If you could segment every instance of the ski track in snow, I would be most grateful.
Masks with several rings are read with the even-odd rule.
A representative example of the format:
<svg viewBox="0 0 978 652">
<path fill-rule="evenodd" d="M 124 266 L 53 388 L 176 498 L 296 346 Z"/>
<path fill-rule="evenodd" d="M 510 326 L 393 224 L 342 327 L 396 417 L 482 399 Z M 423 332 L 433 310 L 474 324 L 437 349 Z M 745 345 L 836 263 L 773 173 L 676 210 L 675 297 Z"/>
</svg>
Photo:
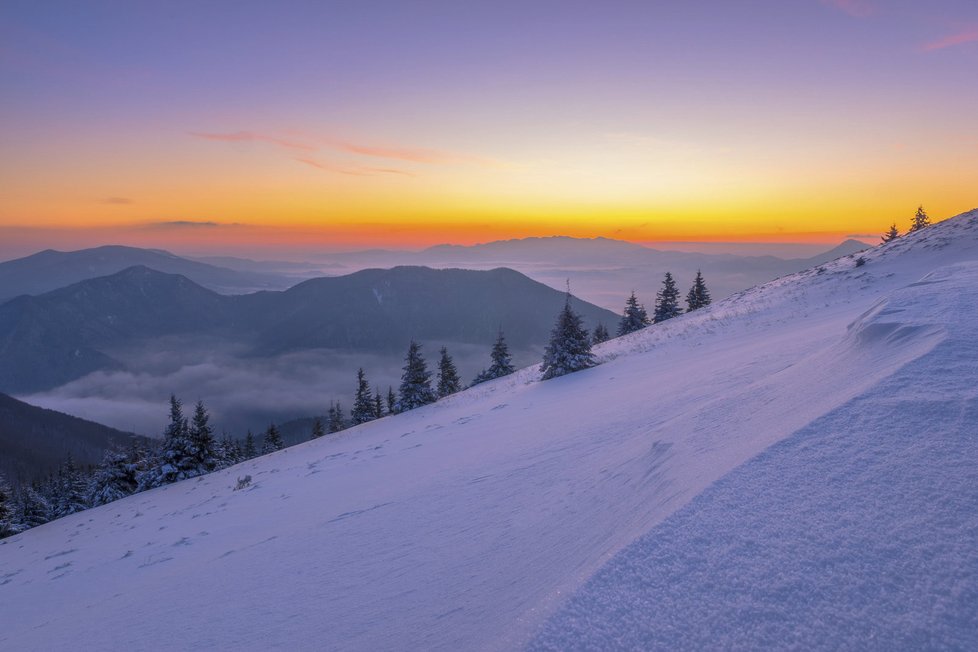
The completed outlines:
<svg viewBox="0 0 978 652">
<path fill-rule="evenodd" d="M 477 387 L 439 403 L 81 513 L 0 541 L 0 649 L 443 649 L 611 649 L 975 647 L 976 564 L 975 385 L 978 295 L 978 213 L 971 213 L 865 253 L 867 264 L 857 269 L 851 256 L 747 291 L 706 309 L 601 345 L 597 368 L 540 384 L 535 367 Z M 236 478 L 251 474 L 252 486 L 234 492 Z"/>
</svg>

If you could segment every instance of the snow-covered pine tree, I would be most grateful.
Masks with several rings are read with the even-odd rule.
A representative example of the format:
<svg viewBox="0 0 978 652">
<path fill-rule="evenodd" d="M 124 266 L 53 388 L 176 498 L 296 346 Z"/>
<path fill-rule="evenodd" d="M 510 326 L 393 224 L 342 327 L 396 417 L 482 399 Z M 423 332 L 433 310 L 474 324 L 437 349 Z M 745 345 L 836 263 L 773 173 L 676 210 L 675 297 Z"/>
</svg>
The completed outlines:
<svg viewBox="0 0 978 652">
<path fill-rule="evenodd" d="M 16 512 L 13 494 L 4 476 L 0 473 L 0 539 L 18 533 L 20 529 L 16 516 Z"/>
<path fill-rule="evenodd" d="M 212 428 L 209 423 L 209 415 L 202 401 L 196 403 L 194 415 L 188 433 L 189 438 L 193 452 L 193 467 L 187 472 L 195 476 L 213 472 L 218 466 L 219 458 L 217 447 Z"/>
<path fill-rule="evenodd" d="M 281 434 L 273 422 L 265 431 L 261 452 L 263 455 L 280 450 L 284 447 L 284 443 L 281 437 Z"/>
<path fill-rule="evenodd" d="M 82 472 L 75 464 L 73 458 L 70 454 L 59 469 L 56 484 L 57 488 L 55 498 L 51 506 L 53 518 L 59 518 L 85 510 L 90 506 L 88 502 L 87 479 Z"/>
<path fill-rule="evenodd" d="M 97 506 L 106 504 L 135 493 L 138 487 L 137 475 L 138 466 L 127 452 L 119 449 L 111 449 L 105 453 L 93 476 L 89 485 L 89 501 L 92 506 Z"/>
<path fill-rule="evenodd" d="M 682 309 L 679 304 L 679 292 L 676 284 L 670 272 L 666 272 L 665 275 L 662 288 L 657 294 L 654 314 L 653 319 L 653 323 L 658 323 L 678 316 L 682 314 Z"/>
<path fill-rule="evenodd" d="M 384 416 L 383 399 L 380 390 L 379 386 L 375 385 L 374 392 L 374 414 L 375 418 L 380 418 Z"/>
<path fill-rule="evenodd" d="M 351 424 L 356 425 L 370 421 L 375 418 L 375 409 L 369 385 L 366 379 L 364 371 L 360 368 L 357 374 L 357 388 L 351 413 Z"/>
<path fill-rule="evenodd" d="M 50 520 L 52 511 L 48 497 L 38 484 L 34 483 L 29 486 L 22 486 L 18 497 L 17 506 L 16 525 L 21 531 L 42 525 Z"/>
<path fill-rule="evenodd" d="M 543 381 L 549 379 L 591 367 L 595 365 L 594 355 L 591 350 L 591 343 L 587 330 L 583 328 L 581 317 L 572 310 L 570 303 L 571 296 L 568 290 L 564 307 L 559 314 L 544 354 L 540 369 Z"/>
<path fill-rule="evenodd" d="M 409 345 L 409 349 L 405 359 L 406 363 L 403 368 L 402 381 L 399 390 L 398 412 L 401 412 L 417 408 L 435 401 L 437 397 L 431 386 L 431 372 L 427 370 L 427 365 L 421 353 L 421 346 L 416 342 L 412 340 Z"/>
<path fill-rule="evenodd" d="M 475 385 L 514 373 L 515 369 L 512 363 L 512 357 L 509 351 L 502 329 L 500 329 L 490 353 L 491 363 L 488 369 L 482 370 L 471 383 Z"/>
<path fill-rule="evenodd" d="M 157 487 L 193 476 L 197 465 L 194 447 L 189 434 L 189 425 L 182 412 L 182 402 L 171 394 L 170 401 L 170 420 L 164 432 L 164 436 L 158 450 L 147 454 L 146 467 L 139 475 L 138 481 L 140 491 Z"/>
<path fill-rule="evenodd" d="M 698 270 L 693 284 L 688 293 L 686 298 L 687 306 L 686 312 L 691 312 L 694 310 L 708 306 L 712 300 L 700 270 Z"/>
<path fill-rule="evenodd" d="M 311 435 L 312 439 L 316 439 L 321 437 L 326 434 L 324 425 L 322 421 L 319 417 L 316 417 L 313 422 Z"/>
<path fill-rule="evenodd" d="M 397 398 L 392 386 L 389 386 L 387 397 L 387 410 L 388 414 L 395 414 L 397 409 Z"/>
<path fill-rule="evenodd" d="M 242 451 L 242 461 L 255 458 L 258 454 L 254 436 L 252 432 L 249 429 L 246 433 L 244 444 Z"/>
<path fill-rule="evenodd" d="M 440 352 L 437 391 L 439 397 L 444 397 L 460 391 L 461 387 L 460 379 L 452 358 L 449 354 L 446 347 L 441 347 Z"/>
<path fill-rule="evenodd" d="M 929 217 L 921 205 L 918 208 L 913 219 L 908 233 L 912 233 L 920 230 L 930 225 L 930 221 Z"/>
<path fill-rule="evenodd" d="M 610 338 L 610 334 L 604 324 L 599 322 L 595 328 L 592 335 L 592 345 L 600 344 L 609 340 Z"/>
<path fill-rule="evenodd" d="M 895 223 L 895 221 L 888 230 L 882 235 L 881 240 L 881 244 L 887 243 L 899 238 L 900 234 Z"/>
<path fill-rule="evenodd" d="M 219 468 L 227 468 L 243 461 L 243 451 L 240 443 L 225 431 L 218 446 L 219 464 Z"/>
<path fill-rule="evenodd" d="M 330 434 L 338 432 L 346 428 L 342 407 L 338 401 L 334 406 L 331 402 L 330 410 L 328 414 L 327 429 Z"/>
<path fill-rule="evenodd" d="M 651 323 L 644 306 L 638 303 L 634 290 L 626 301 L 625 307 L 623 311 L 623 315 L 619 323 L 617 331 L 617 336 L 622 336 L 636 331 L 646 327 Z"/>
</svg>

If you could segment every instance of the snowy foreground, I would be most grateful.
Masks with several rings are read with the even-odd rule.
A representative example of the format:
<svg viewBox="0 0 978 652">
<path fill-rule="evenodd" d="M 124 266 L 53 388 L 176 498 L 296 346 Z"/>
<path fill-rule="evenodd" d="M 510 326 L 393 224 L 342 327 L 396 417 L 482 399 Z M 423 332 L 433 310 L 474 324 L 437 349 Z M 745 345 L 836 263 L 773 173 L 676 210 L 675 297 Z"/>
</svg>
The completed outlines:
<svg viewBox="0 0 978 652">
<path fill-rule="evenodd" d="M 602 345 L 602 366 L 541 384 L 531 368 L 417 410 L 66 518 L 0 542 L 0 649 L 491 649 L 708 649 L 713 648 L 978 649 L 978 210 L 869 252 L 861 268 L 850 257 L 747 291 L 707 309 Z M 254 480 L 248 489 L 232 490 L 245 474 Z"/>
</svg>

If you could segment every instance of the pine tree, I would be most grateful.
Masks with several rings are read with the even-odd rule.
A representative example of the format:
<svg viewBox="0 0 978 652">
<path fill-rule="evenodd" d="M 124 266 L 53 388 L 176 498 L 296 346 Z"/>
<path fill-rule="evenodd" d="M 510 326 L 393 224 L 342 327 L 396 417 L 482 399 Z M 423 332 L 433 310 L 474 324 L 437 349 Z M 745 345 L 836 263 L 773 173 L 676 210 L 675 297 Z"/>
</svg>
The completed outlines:
<svg viewBox="0 0 978 652">
<path fill-rule="evenodd" d="M 50 520 L 52 510 L 47 496 L 40 486 L 36 483 L 22 488 L 17 502 L 17 513 L 15 517 L 15 526 L 21 531 L 42 525 Z"/>
<path fill-rule="evenodd" d="M 698 270 L 693 285 L 688 292 L 686 300 L 687 304 L 687 312 L 691 312 L 694 310 L 708 306 L 711 302 L 711 297 L 700 270 Z"/>
<path fill-rule="evenodd" d="M 170 401 L 170 421 L 165 430 L 163 439 L 158 449 L 147 455 L 146 467 L 139 475 L 139 491 L 161 486 L 196 475 L 197 464 L 195 448 L 190 436 L 188 423 L 182 412 L 182 402 L 171 394 Z"/>
<path fill-rule="evenodd" d="M 921 205 L 918 208 L 912 222 L 909 232 L 912 233 L 920 230 L 930 225 L 930 220 L 928 216 Z"/>
<path fill-rule="evenodd" d="M 431 386 L 431 372 L 428 371 L 426 363 L 420 352 L 421 346 L 416 342 L 412 340 L 409 345 L 409 349 L 405 359 L 406 363 L 403 368 L 402 379 L 399 391 L 398 411 L 403 412 L 434 402 L 437 397 Z"/>
<path fill-rule="evenodd" d="M 239 463 L 244 459 L 242 449 L 240 443 L 225 432 L 218 446 L 219 468 L 226 468 Z"/>
<path fill-rule="evenodd" d="M 19 532 L 21 528 L 18 525 L 13 494 L 3 475 L 0 475 L 0 538 L 10 536 Z"/>
<path fill-rule="evenodd" d="M 374 393 L 374 414 L 375 418 L 380 418 L 384 416 L 383 399 L 380 390 L 379 386 L 375 386 Z"/>
<path fill-rule="evenodd" d="M 273 422 L 266 430 L 264 435 L 261 453 L 266 454 L 280 450 L 284 447 L 284 443 L 278 430 Z"/>
<path fill-rule="evenodd" d="M 641 329 L 649 325 L 650 321 L 644 306 L 639 303 L 633 290 L 630 296 L 627 300 L 617 331 L 617 336 L 622 336 Z"/>
<path fill-rule="evenodd" d="M 328 416 L 327 428 L 329 433 L 335 433 L 345 429 L 346 426 L 341 405 L 337 401 L 335 407 L 331 404 Z"/>
<path fill-rule="evenodd" d="M 657 294 L 654 314 L 653 323 L 660 323 L 664 321 L 678 316 L 682 314 L 682 310 L 679 304 L 679 292 L 671 273 L 666 272 L 663 283 L 663 288 Z"/>
<path fill-rule="evenodd" d="M 193 466 L 188 471 L 191 476 L 202 475 L 214 471 L 218 466 L 219 457 L 212 427 L 209 424 L 209 415 L 201 400 L 195 405 L 195 412 L 188 433 L 193 453 Z"/>
<path fill-rule="evenodd" d="M 253 433 L 249 429 L 246 433 L 245 441 L 242 452 L 243 461 L 257 457 L 258 453 Z"/>
<path fill-rule="evenodd" d="M 438 376 L 437 391 L 439 397 L 445 397 L 456 392 L 460 391 L 461 387 L 460 379 L 452 358 L 449 354 L 446 347 L 441 347 L 440 352 L 439 369 Z"/>
<path fill-rule="evenodd" d="M 362 368 L 359 368 L 357 375 L 357 388 L 351 413 L 351 424 L 356 425 L 370 421 L 375 418 L 375 410 L 370 388 Z"/>
<path fill-rule="evenodd" d="M 587 330 L 583 328 L 581 317 L 574 312 L 570 305 L 571 294 L 568 290 L 564 307 L 558 316 L 556 324 L 551 333 L 550 340 L 545 350 L 541 369 L 543 381 L 594 366 L 595 362 Z"/>
<path fill-rule="evenodd" d="M 397 409 L 397 398 L 392 386 L 389 386 L 387 397 L 387 408 L 388 414 L 395 414 Z"/>
<path fill-rule="evenodd" d="M 56 484 L 56 494 L 51 506 L 53 517 L 58 518 L 82 511 L 89 507 L 88 498 L 87 481 L 80 469 L 76 466 L 70 453 L 59 469 Z"/>
<path fill-rule="evenodd" d="M 312 439 L 316 439 L 321 437 L 325 435 L 325 429 L 322 421 L 318 416 L 314 420 L 312 427 L 312 434 L 311 432 Z"/>
<path fill-rule="evenodd" d="M 472 382 L 472 386 L 514 373 L 515 369 L 511 361 L 512 357 L 509 352 L 502 329 L 500 329 L 490 354 L 491 362 L 490 367 L 480 372 Z"/>
<path fill-rule="evenodd" d="M 900 234 L 895 223 L 892 223 L 890 229 L 884 233 L 881 238 L 881 244 L 887 243 L 899 238 Z"/>
<path fill-rule="evenodd" d="M 97 506 L 109 503 L 135 493 L 138 488 L 137 474 L 139 470 L 137 463 L 127 451 L 113 449 L 106 452 L 101 462 L 93 475 L 89 488 L 89 501 L 92 506 Z"/>
<path fill-rule="evenodd" d="M 598 323 L 592 335 L 592 345 L 600 344 L 609 340 L 611 335 L 603 323 Z"/>
</svg>

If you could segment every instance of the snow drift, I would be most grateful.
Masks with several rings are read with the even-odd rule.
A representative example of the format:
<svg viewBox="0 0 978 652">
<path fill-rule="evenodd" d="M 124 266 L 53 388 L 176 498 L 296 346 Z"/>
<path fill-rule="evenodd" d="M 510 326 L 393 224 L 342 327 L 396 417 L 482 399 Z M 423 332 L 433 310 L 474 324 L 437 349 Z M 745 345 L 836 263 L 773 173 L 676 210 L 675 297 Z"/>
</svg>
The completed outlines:
<svg viewBox="0 0 978 652">
<path fill-rule="evenodd" d="M 212 475 L 155 490 L 48 524 L 0 542 L 1 647 L 8 649 L 202 648 L 443 649 L 611 649 L 974 647 L 977 642 L 978 478 L 975 470 L 978 406 L 978 212 L 973 211 L 864 254 L 865 266 L 849 257 L 743 292 L 711 307 L 599 346 L 599 367 L 542 383 L 534 367 L 423 408 L 263 457 Z M 235 491 L 236 480 L 248 475 L 251 486 Z"/>
</svg>

